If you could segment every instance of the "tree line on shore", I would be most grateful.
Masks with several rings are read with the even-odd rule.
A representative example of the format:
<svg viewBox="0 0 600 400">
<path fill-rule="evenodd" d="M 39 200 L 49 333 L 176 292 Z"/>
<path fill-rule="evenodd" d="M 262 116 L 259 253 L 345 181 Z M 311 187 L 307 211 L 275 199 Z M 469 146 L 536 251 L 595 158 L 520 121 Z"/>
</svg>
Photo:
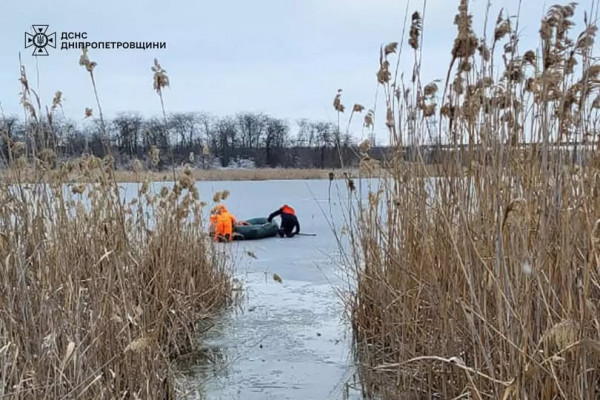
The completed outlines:
<svg viewBox="0 0 600 400">
<path fill-rule="evenodd" d="M 420 144 L 418 148 L 406 146 L 395 150 L 388 146 L 378 146 L 372 136 L 367 135 L 369 139 L 360 141 L 331 122 L 300 119 L 293 123 L 261 113 L 244 112 L 222 117 L 203 112 L 174 113 L 159 117 L 146 117 L 136 112 L 123 112 L 110 119 L 85 118 L 79 123 L 63 118 L 55 118 L 53 112 L 45 119 L 35 118 L 21 119 L 15 116 L 6 116 L 0 119 L 0 164 L 5 166 L 19 158 L 29 160 L 50 152 L 54 161 L 67 160 L 87 154 L 103 157 L 109 152 L 115 158 L 115 167 L 122 169 L 130 168 L 134 160 L 146 161 L 147 168 L 160 170 L 189 163 L 199 168 L 208 169 L 228 167 L 313 168 L 325 169 L 358 166 L 365 158 L 380 163 L 390 158 L 391 152 L 407 161 L 418 161 L 427 164 L 437 164 L 459 159 L 461 164 L 469 163 L 469 157 L 464 157 L 467 144 L 442 145 L 438 143 Z M 557 149 L 550 151 L 553 156 L 574 154 L 576 149 Z M 369 148 L 368 157 L 364 151 L 365 146 Z M 540 149 L 532 149 L 538 154 Z M 458 159 L 453 156 L 458 151 Z"/>
<path fill-rule="evenodd" d="M 332 168 L 355 164 L 360 161 L 357 149 L 357 139 L 341 131 L 335 123 L 302 119 L 293 123 L 261 113 L 243 112 L 222 117 L 203 112 L 174 113 L 159 117 L 146 117 L 136 112 L 123 112 L 110 119 L 85 118 L 82 122 L 76 123 L 65 118 L 31 119 L 23 120 L 15 116 L 4 117 L 0 122 L 0 153 L 5 164 L 11 161 L 11 150 L 17 143 L 25 155 L 32 156 L 46 149 L 52 150 L 58 159 L 67 159 L 87 154 L 103 157 L 109 150 L 118 167 L 126 167 L 133 159 L 148 160 L 150 152 L 158 150 L 160 154 L 159 168 L 189 162 L 205 168 L 236 166 L 315 168 Z"/>
</svg>

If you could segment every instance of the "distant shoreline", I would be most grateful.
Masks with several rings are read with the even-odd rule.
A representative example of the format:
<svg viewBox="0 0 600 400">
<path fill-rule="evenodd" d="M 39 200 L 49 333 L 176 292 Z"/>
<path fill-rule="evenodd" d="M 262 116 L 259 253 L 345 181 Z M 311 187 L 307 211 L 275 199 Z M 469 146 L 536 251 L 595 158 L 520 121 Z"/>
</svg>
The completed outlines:
<svg viewBox="0 0 600 400">
<path fill-rule="evenodd" d="M 339 169 L 311 169 L 289 168 L 250 168 L 248 169 L 211 169 L 207 170 L 199 169 L 191 169 L 192 175 L 195 181 L 252 181 L 275 180 L 310 180 L 329 179 L 329 173 L 333 172 L 335 179 L 343 177 L 343 171 Z M 150 171 L 144 171 L 137 173 L 133 171 L 123 170 L 119 170 L 115 171 L 115 179 L 120 182 L 133 182 L 146 180 L 155 182 L 168 181 L 173 181 L 173 171 L 168 169 L 160 172 Z M 180 169 L 174 170 L 177 178 L 184 172 Z M 359 170 L 351 170 L 352 175 L 357 174 Z"/>
<path fill-rule="evenodd" d="M 255 181 L 278 180 L 322 180 L 329 179 L 332 172 L 334 179 L 342 179 L 347 176 L 351 178 L 367 177 L 364 171 L 361 175 L 359 168 L 335 169 L 313 169 L 291 168 L 260 168 L 238 169 L 211 169 L 207 170 L 192 168 L 191 173 L 195 181 Z M 151 171 L 145 170 L 137 172 L 130 170 L 114 170 L 114 176 L 116 181 L 120 183 L 129 182 L 162 182 L 173 181 L 173 170 L 166 169 L 161 171 Z M 19 180 L 23 182 L 33 182 L 46 181 L 57 170 L 51 170 L 35 178 L 34 171 L 30 168 L 19 171 L 3 168 L 0 172 L 0 177 L 15 182 Z M 66 181 L 70 183 L 79 183 L 92 181 L 96 175 L 86 176 L 82 173 L 73 171 L 69 173 Z M 175 175 L 178 180 L 184 173 L 181 168 L 176 168 Z M 377 172 L 372 177 L 380 176 Z"/>
<path fill-rule="evenodd" d="M 332 168 L 328 169 L 312 168 L 234 168 L 212 169 L 190 168 L 191 176 L 196 181 L 258 181 L 281 180 L 329 180 L 332 173 L 332 179 L 364 179 L 389 177 L 391 172 L 381 167 L 375 167 L 369 170 L 365 168 L 351 167 L 349 168 Z M 114 178 L 118 183 L 137 182 L 173 182 L 173 171 L 169 168 L 160 171 L 142 170 L 137 172 L 129 169 L 115 169 Z M 36 176 L 32 167 L 28 166 L 19 170 L 11 168 L 0 168 L 0 178 L 15 183 L 19 181 L 25 183 L 42 182 L 52 180 L 59 170 L 51 169 L 40 173 Z M 445 177 L 458 176 L 455 166 L 436 164 L 426 165 L 405 162 L 403 166 L 405 172 L 415 177 Z M 100 173 L 95 171 L 85 174 L 80 170 L 73 170 L 65 177 L 60 178 L 65 183 L 83 183 L 97 181 Z M 184 174 L 184 168 L 178 167 L 174 170 L 176 179 L 180 179 Z M 463 167 L 463 171 L 468 168 Z"/>
</svg>

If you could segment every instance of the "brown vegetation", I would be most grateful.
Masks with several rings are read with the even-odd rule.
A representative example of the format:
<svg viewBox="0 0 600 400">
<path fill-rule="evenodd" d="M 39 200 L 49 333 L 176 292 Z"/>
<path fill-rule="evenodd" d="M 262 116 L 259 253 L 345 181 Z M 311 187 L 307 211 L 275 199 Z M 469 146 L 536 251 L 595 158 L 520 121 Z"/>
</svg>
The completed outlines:
<svg viewBox="0 0 600 400">
<path fill-rule="evenodd" d="M 375 164 L 361 163 L 358 168 L 333 169 L 273 168 L 228 169 L 210 170 L 197 169 L 186 166 L 180 173 L 187 170 L 195 181 L 251 181 L 274 180 L 303 180 L 326 179 L 342 179 L 346 176 L 377 178 L 389 176 L 389 170 L 380 163 Z M 16 177 L 23 182 L 35 182 L 39 180 L 48 178 L 48 171 L 68 170 L 62 178 L 67 183 L 87 183 L 96 178 L 82 172 L 79 166 L 81 160 L 74 160 L 44 171 L 30 167 L 20 169 L 18 174 L 12 173 L 10 169 L 0 169 L 0 178 L 12 182 Z M 114 180 L 119 183 L 130 182 L 173 182 L 173 176 L 171 172 L 167 171 L 160 172 L 143 169 L 141 170 L 116 170 L 112 172 Z M 450 171 L 448 167 L 440 164 L 422 165 L 418 163 L 405 162 L 406 167 L 411 169 L 411 174 L 421 174 L 425 176 L 445 176 L 450 173 L 457 174 L 456 170 Z"/>
<path fill-rule="evenodd" d="M 210 316 L 228 301 L 230 290 L 228 269 L 209 240 L 205 239 L 198 193 L 184 176 L 172 189 L 150 194 L 147 185 L 141 185 L 137 198 L 126 204 L 119 203 L 118 188 L 110 179 L 110 170 L 105 161 L 93 157 L 82 161 L 89 170 L 90 185 L 71 185 L 69 194 L 58 175 L 49 176 L 49 186 L 18 185 L 11 188 L 3 182 L 0 199 L 0 256 L 3 261 L 0 276 L 0 346 L 1 350 L 0 394 L 12 398 L 120 398 L 129 393 L 132 398 L 165 398 L 174 388 L 170 360 L 191 350 L 196 338 L 195 322 Z"/>
<path fill-rule="evenodd" d="M 114 176 L 112 157 L 98 158 L 92 156 L 71 161 L 53 169 L 55 154 L 41 143 L 34 147 L 35 163 L 33 170 L 25 172 L 25 160 L 17 143 L 9 142 L 12 168 L 5 170 L 0 183 L 0 370 L 0 398 L 31 399 L 87 398 L 92 399 L 174 399 L 176 384 L 173 359 L 193 351 L 198 338 L 197 323 L 210 317 L 231 300 L 230 270 L 223 256 L 203 232 L 202 204 L 190 173 L 181 173 L 172 188 L 164 187 L 160 193 L 151 193 L 148 182 L 141 184 L 136 198 L 124 203 Z M 22 101 L 31 119 L 41 119 L 42 111 L 32 106 L 31 95 L 23 67 L 21 77 L 23 88 Z M 67 186 L 68 176 L 76 170 L 82 177 L 81 181 Z M 82 63 L 91 74 L 96 65 L 83 54 Z M 28 132 L 33 138 L 40 132 Z"/>
<path fill-rule="evenodd" d="M 316 179 L 327 179 L 329 172 L 333 172 L 337 175 L 341 175 L 341 172 L 334 170 L 315 169 L 285 168 L 253 168 L 251 169 L 233 169 L 211 170 L 193 170 L 193 177 L 198 181 L 249 181 L 272 180 L 293 180 Z M 116 174 L 117 179 L 125 182 L 138 181 L 142 176 L 132 172 L 121 171 Z M 163 174 L 153 173 L 149 173 L 152 178 L 157 181 L 163 178 L 170 179 Z"/>
<path fill-rule="evenodd" d="M 270 180 L 319 179 L 328 179 L 330 171 L 337 177 L 342 177 L 342 171 L 333 169 L 267 168 L 237 169 L 204 170 L 200 169 L 190 168 L 191 176 L 197 181 L 247 181 Z M 151 171 L 146 169 L 136 170 L 118 170 L 114 171 L 114 179 L 118 182 L 142 182 L 146 180 L 155 182 L 164 181 L 173 181 L 173 174 L 169 171 Z M 79 168 L 78 161 L 73 162 L 67 162 L 61 167 L 70 166 L 70 171 L 65 177 L 66 181 L 74 183 L 80 183 L 89 182 L 90 177 L 84 175 Z M 39 178 L 42 171 L 38 171 L 37 177 L 33 167 L 20 170 L 20 179 L 31 182 Z M 0 171 L 0 176 L 10 180 L 14 175 L 7 169 Z"/>
<path fill-rule="evenodd" d="M 455 21 L 459 32 L 452 50 L 453 59 L 439 99 L 437 85 L 420 86 L 418 74 L 410 91 L 400 82 L 392 82 L 387 57 L 394 51 L 382 53 L 380 80 L 387 95 L 387 121 L 394 143 L 401 145 L 405 133 L 432 130 L 431 117 L 438 117 L 439 134 L 446 133 L 452 145 L 469 145 L 465 169 L 451 156 L 443 164 L 454 172 L 435 178 L 418 180 L 401 158 L 388 170 L 393 178 L 383 181 L 360 209 L 352 238 L 357 261 L 351 273 L 357 277 L 357 290 L 348 302 L 367 393 L 385 398 L 545 398 L 599 398 L 600 362 L 600 277 L 599 228 L 600 193 L 597 189 L 600 163 L 595 144 L 599 102 L 599 66 L 592 64 L 591 51 L 596 28 L 588 22 L 579 36 L 569 37 L 575 4 L 550 7 L 540 30 L 542 48 L 517 53 L 517 27 L 500 13 L 491 42 L 474 36 L 466 1 L 462 1 Z M 550 143 L 586 143 L 590 144 L 573 148 L 563 157 L 551 156 Z M 420 24 L 413 20 L 409 42 L 417 53 Z M 524 151 L 518 145 L 528 139 L 539 144 Z M 494 78 L 497 63 L 504 69 L 498 80 Z M 488 150 L 475 152 L 475 143 Z M 420 162 L 419 151 L 414 152 L 414 161 Z"/>
</svg>

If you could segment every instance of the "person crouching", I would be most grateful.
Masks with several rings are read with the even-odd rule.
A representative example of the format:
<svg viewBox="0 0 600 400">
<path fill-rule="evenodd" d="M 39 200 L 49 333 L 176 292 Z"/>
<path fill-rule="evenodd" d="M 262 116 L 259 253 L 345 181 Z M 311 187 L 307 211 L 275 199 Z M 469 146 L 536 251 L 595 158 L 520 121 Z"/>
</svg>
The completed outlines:
<svg viewBox="0 0 600 400">
<path fill-rule="evenodd" d="M 300 225 L 294 209 L 288 205 L 283 205 L 283 206 L 269 215 L 268 220 L 269 224 L 276 216 L 281 216 L 281 222 L 279 232 L 278 232 L 280 237 L 286 236 L 291 238 L 292 237 L 300 232 Z"/>
<path fill-rule="evenodd" d="M 216 209 L 214 214 L 211 218 L 211 222 L 214 227 L 214 240 L 221 242 L 231 242 L 233 239 L 233 233 L 234 227 L 236 223 L 236 219 L 234 215 L 230 213 L 224 205 L 219 205 Z"/>
</svg>

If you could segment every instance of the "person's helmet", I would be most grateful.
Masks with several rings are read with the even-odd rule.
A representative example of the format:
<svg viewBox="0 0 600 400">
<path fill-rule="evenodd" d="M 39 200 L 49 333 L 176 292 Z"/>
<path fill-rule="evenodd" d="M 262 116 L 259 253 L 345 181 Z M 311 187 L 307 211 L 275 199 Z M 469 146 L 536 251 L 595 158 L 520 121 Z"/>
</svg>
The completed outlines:
<svg viewBox="0 0 600 400">
<path fill-rule="evenodd" d="M 295 210 L 293 208 L 286 204 L 284 204 L 281 209 L 284 213 L 289 214 L 295 215 Z"/>
</svg>

